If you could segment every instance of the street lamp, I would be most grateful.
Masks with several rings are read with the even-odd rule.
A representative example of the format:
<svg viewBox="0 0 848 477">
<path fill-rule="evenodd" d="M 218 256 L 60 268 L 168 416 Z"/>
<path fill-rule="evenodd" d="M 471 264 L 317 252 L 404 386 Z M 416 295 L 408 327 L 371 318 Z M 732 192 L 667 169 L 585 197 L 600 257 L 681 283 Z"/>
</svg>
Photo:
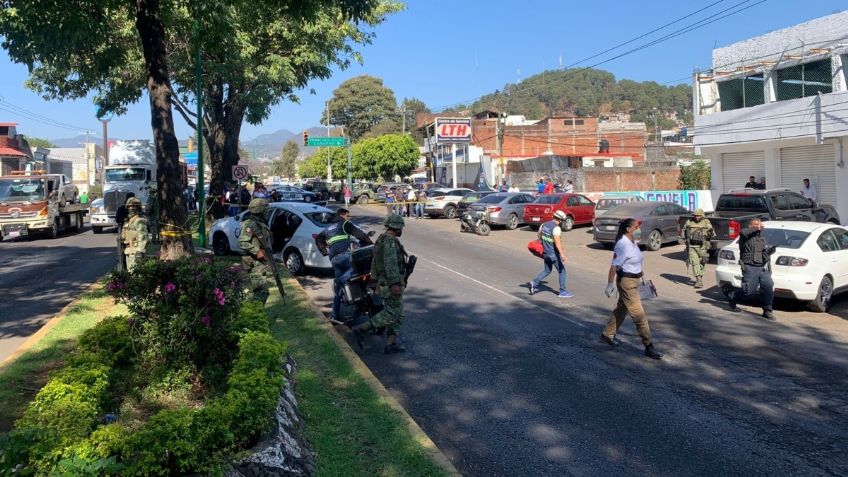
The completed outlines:
<svg viewBox="0 0 848 477">
<path fill-rule="evenodd" d="M 501 184 L 506 178 L 505 161 L 503 156 L 505 127 L 507 115 L 507 112 L 500 112 L 496 124 L 496 132 L 498 152 L 500 164 L 500 176 Z"/>
</svg>

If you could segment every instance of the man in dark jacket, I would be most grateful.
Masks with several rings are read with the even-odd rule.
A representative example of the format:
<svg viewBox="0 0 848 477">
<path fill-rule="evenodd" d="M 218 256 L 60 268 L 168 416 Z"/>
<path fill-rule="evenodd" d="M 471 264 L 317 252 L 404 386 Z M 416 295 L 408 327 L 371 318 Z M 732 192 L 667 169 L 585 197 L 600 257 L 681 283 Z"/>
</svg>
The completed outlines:
<svg viewBox="0 0 848 477">
<path fill-rule="evenodd" d="M 733 290 L 728 291 L 729 305 L 731 310 L 738 311 L 736 304 L 739 298 L 748 297 L 754 294 L 759 287 L 763 312 L 762 316 L 770 321 L 775 319 L 773 312 L 774 284 L 771 274 L 770 265 L 770 256 L 775 251 L 775 246 L 770 246 L 762 232 L 764 228 L 763 222 L 756 218 L 749 221 L 748 226 L 740 231 L 739 243 L 740 255 L 740 261 L 742 272 L 741 297 L 739 291 Z"/>
</svg>

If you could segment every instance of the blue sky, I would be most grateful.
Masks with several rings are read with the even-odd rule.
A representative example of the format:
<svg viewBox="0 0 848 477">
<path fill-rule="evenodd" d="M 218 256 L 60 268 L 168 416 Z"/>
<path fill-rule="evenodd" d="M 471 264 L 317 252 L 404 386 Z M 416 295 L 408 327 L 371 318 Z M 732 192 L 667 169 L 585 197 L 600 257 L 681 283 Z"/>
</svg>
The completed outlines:
<svg viewBox="0 0 848 477">
<path fill-rule="evenodd" d="M 259 126 L 245 125 L 242 129 L 242 140 L 281 129 L 298 131 L 318 124 L 324 103 L 342 81 L 364 73 L 380 77 L 399 99 L 416 96 L 435 110 L 460 102 L 465 102 L 547 69 L 567 66 L 716 2 L 712 0 L 694 2 L 611 0 L 576 1 L 558 0 L 525 0 L 518 2 L 495 0 L 410 0 L 405 11 L 391 17 L 374 31 L 378 34 L 373 44 L 361 49 L 365 63 L 336 73 L 330 80 L 310 84 L 317 94 L 302 93 L 300 104 L 283 103 L 277 106 L 269 119 Z M 751 8 L 675 38 L 599 66 L 620 78 L 665 83 L 675 80 L 686 83 L 694 67 L 709 67 L 711 49 L 845 9 L 845 0 L 724 0 L 700 13 L 634 43 L 579 65 L 588 66 L 738 4 Z M 0 50 L 0 95 L 8 104 L 69 124 L 70 128 L 57 127 L 0 109 L 0 122 L 17 122 L 19 131 L 26 135 L 56 139 L 75 136 L 87 129 L 99 134 L 101 130 L 91 101 L 45 101 L 23 86 L 27 73 L 25 66 L 11 63 L 5 51 Z M 121 117 L 112 118 L 109 131 L 111 137 L 134 138 L 150 137 L 150 121 L 146 97 Z M 180 117 L 175 116 L 178 134 L 183 139 L 191 133 Z"/>
</svg>

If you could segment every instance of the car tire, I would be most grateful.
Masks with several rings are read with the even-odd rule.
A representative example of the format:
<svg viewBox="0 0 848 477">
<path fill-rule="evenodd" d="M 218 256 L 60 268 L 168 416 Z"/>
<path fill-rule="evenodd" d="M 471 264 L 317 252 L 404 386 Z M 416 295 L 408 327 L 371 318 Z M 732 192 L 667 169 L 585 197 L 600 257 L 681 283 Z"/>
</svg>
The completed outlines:
<svg viewBox="0 0 848 477">
<path fill-rule="evenodd" d="M 561 227 L 563 231 L 571 231 L 574 227 L 574 221 L 572 217 L 568 216 L 567 216 L 563 223 L 562 227 Z"/>
<path fill-rule="evenodd" d="M 92 230 L 93 234 L 102 234 L 103 232 L 103 227 L 99 226 L 92 226 Z"/>
<path fill-rule="evenodd" d="M 661 248 L 662 244 L 662 233 L 657 229 L 651 231 L 647 238 L 647 242 L 645 245 L 646 248 L 651 251 L 657 251 Z"/>
<path fill-rule="evenodd" d="M 293 250 L 288 251 L 285 255 L 284 261 L 287 268 L 292 275 L 300 275 L 304 273 L 305 267 L 304 263 L 303 258 L 299 251 L 293 249 Z"/>
<path fill-rule="evenodd" d="M 445 218 L 452 219 L 456 218 L 456 207 L 451 205 L 447 205 L 444 210 L 444 214 Z"/>
<path fill-rule="evenodd" d="M 506 228 L 509 230 L 514 230 L 518 227 L 520 222 L 518 216 L 515 214 L 510 214 L 510 215 L 507 220 L 506 224 Z"/>
<path fill-rule="evenodd" d="M 369 196 L 364 194 L 357 199 L 357 204 L 363 206 L 368 204 L 369 200 Z"/>
<path fill-rule="evenodd" d="M 229 243 L 227 238 L 224 233 L 219 232 L 214 235 L 212 243 L 212 247 L 213 251 L 216 256 L 224 256 L 230 254 L 230 248 Z"/>
<path fill-rule="evenodd" d="M 809 307 L 814 311 L 822 313 L 827 312 L 831 303 L 833 292 L 833 280 L 828 276 L 824 276 L 821 281 L 818 290 L 818 292 L 814 300 L 809 303 Z"/>
</svg>

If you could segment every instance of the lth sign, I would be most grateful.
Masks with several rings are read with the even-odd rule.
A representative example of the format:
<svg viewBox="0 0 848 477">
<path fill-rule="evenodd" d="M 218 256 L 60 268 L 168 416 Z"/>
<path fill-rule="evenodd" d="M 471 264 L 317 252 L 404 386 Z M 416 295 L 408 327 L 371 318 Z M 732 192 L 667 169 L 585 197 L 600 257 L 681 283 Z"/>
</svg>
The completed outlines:
<svg viewBox="0 0 848 477">
<path fill-rule="evenodd" d="M 436 118 L 435 122 L 436 138 L 436 142 L 440 144 L 459 143 L 470 143 L 472 133 L 471 122 L 471 118 Z"/>
</svg>

